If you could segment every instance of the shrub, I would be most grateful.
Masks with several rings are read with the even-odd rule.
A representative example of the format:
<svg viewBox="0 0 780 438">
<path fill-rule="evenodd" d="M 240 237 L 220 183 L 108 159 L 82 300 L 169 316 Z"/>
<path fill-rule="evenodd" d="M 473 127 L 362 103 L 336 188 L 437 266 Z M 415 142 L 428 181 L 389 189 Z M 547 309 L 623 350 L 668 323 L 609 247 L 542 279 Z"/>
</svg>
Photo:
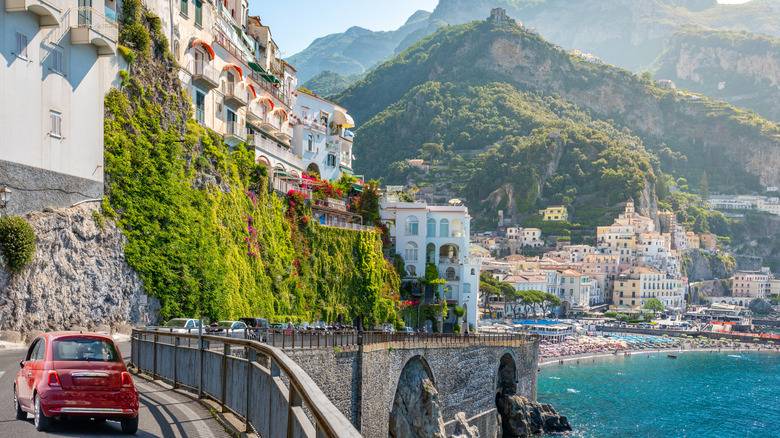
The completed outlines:
<svg viewBox="0 0 780 438">
<path fill-rule="evenodd" d="M 461 333 L 461 325 L 459 324 L 454 324 L 453 327 L 453 333 L 457 334 Z"/>
<path fill-rule="evenodd" d="M 127 63 L 131 64 L 135 61 L 136 56 L 132 49 L 123 45 L 119 45 L 118 50 L 122 56 L 125 60 Z"/>
<path fill-rule="evenodd" d="M 32 262 L 35 249 L 35 237 L 33 228 L 22 218 L 17 216 L 7 216 L 0 219 L 0 251 L 5 264 L 11 272 L 19 272 Z"/>
<path fill-rule="evenodd" d="M 102 230 L 105 230 L 105 219 L 101 213 L 96 210 L 93 210 L 91 214 L 93 219 L 98 227 Z"/>
<path fill-rule="evenodd" d="M 120 85 L 122 88 L 126 86 L 129 82 L 129 74 L 128 72 L 124 70 L 119 70 L 119 75 L 122 80 Z"/>
</svg>

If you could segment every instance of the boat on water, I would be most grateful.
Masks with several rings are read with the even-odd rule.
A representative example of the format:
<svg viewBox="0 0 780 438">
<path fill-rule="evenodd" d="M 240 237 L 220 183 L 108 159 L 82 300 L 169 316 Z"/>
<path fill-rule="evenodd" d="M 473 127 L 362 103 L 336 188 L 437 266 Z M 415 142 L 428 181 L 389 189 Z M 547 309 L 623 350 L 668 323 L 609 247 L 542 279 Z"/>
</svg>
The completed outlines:
<svg viewBox="0 0 780 438">
<path fill-rule="evenodd" d="M 678 357 L 675 355 L 667 355 L 668 358 L 676 359 Z"/>
</svg>

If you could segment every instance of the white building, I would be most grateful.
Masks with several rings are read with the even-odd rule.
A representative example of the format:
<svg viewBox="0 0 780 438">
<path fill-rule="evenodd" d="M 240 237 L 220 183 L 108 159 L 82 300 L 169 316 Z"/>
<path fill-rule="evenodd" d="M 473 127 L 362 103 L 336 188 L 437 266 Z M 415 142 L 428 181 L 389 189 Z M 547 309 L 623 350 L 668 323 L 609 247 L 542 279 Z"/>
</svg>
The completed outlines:
<svg viewBox="0 0 780 438">
<path fill-rule="evenodd" d="M 308 171 L 314 171 L 324 180 L 336 180 L 340 178 L 342 173 L 353 174 L 352 165 L 353 158 L 352 147 L 354 135 L 349 129 L 354 127 L 354 122 L 345 109 L 318 96 L 300 90 L 295 104 L 293 120 L 294 127 L 293 136 L 293 145 L 294 153 L 303 158 L 303 168 Z"/>
<path fill-rule="evenodd" d="M 461 305 L 466 311 L 462 324 L 477 326 L 479 277 L 481 260 L 469 253 L 470 217 L 466 206 L 439 206 L 429 205 L 423 202 L 412 203 L 400 202 L 380 202 L 381 220 L 390 225 L 390 233 L 395 242 L 396 252 L 400 254 L 404 260 L 408 275 L 407 280 L 424 277 L 426 265 L 431 264 L 437 267 L 440 277 L 448 281 L 442 288 L 441 295 L 450 305 Z M 450 312 L 449 322 L 454 321 L 454 312 Z"/>
<path fill-rule="evenodd" d="M 19 214 L 47 206 L 64 207 L 78 201 L 103 197 L 103 135 L 104 97 L 118 71 L 116 54 L 118 33 L 115 1 L 94 0 L 89 7 L 76 0 L 42 1 L 0 0 L 0 133 L 0 186 L 6 185 L 14 192 L 6 213 Z"/>
</svg>

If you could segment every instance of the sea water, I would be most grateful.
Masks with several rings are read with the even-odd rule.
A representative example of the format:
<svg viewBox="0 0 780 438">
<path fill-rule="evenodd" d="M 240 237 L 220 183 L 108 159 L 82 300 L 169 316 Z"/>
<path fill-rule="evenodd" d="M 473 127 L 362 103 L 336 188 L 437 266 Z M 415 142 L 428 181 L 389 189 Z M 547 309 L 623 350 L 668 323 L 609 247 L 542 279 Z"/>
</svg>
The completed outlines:
<svg viewBox="0 0 780 438">
<path fill-rule="evenodd" d="M 574 430 L 569 436 L 580 437 L 780 437 L 780 355 L 757 352 L 746 353 L 730 351 L 721 353 L 693 352 L 663 352 L 659 353 L 635 353 L 630 356 L 611 356 L 605 359 L 582 359 L 579 364 L 572 362 L 542 366 L 538 379 L 538 401 L 552 404 L 560 414 L 567 416 Z M 677 354 L 677 359 L 668 358 L 666 354 Z"/>
</svg>

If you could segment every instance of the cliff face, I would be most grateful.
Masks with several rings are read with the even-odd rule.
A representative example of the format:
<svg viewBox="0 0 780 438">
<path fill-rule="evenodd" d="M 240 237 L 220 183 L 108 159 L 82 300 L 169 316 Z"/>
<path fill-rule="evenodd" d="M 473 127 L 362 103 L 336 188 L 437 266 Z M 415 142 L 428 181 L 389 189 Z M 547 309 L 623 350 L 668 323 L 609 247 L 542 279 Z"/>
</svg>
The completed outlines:
<svg viewBox="0 0 780 438">
<path fill-rule="evenodd" d="M 720 254 L 712 254 L 699 250 L 692 250 L 684 253 L 682 260 L 683 272 L 691 282 L 698 281 L 704 281 L 716 279 L 725 279 L 729 278 L 734 274 L 736 267 L 736 261 L 732 258 L 728 258 Z"/>
<path fill-rule="evenodd" d="M 655 61 L 654 69 L 657 77 L 673 80 L 678 87 L 723 99 L 737 106 L 753 109 L 763 117 L 780 122 L 780 108 L 777 104 L 780 99 L 780 40 L 753 34 L 720 32 L 698 28 L 685 28 L 679 30 L 671 37 L 668 49 Z"/>
<path fill-rule="evenodd" d="M 22 340 L 12 333 L 30 337 L 40 332 L 52 330 L 94 330 L 127 332 L 130 326 L 156 322 L 155 311 L 158 307 L 156 300 L 144 296 L 141 279 L 125 261 L 124 246 L 125 240 L 112 221 L 106 219 L 102 229 L 93 216 L 96 204 L 85 204 L 72 208 L 49 213 L 43 212 L 29 213 L 24 217 L 36 232 L 36 250 L 33 262 L 27 269 L 17 275 L 10 275 L 6 270 L 0 271 L 0 329 L 4 338 L 16 341 Z"/>
</svg>

